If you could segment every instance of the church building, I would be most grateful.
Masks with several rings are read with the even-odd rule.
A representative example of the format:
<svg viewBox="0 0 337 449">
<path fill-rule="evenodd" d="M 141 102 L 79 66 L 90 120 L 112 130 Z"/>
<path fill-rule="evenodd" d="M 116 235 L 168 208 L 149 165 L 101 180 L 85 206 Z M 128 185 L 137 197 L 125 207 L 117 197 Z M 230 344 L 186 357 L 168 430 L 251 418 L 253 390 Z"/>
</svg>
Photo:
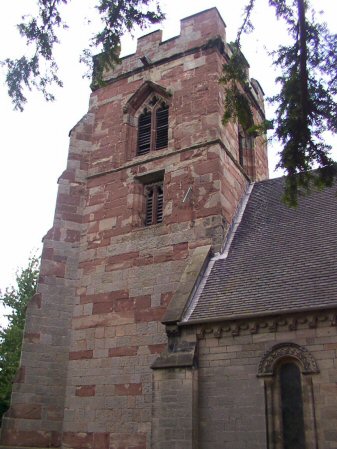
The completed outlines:
<svg viewBox="0 0 337 449">
<path fill-rule="evenodd" d="M 54 222 L 44 239 L 38 291 L 28 305 L 21 362 L 13 387 L 11 406 L 3 420 L 0 439 L 0 449 L 29 448 L 91 449 L 337 449 L 337 204 L 336 187 L 301 197 L 297 208 L 291 210 L 282 203 L 283 179 L 268 179 L 266 136 L 253 137 L 234 121 L 223 125 L 224 86 L 218 82 L 224 66 L 232 53 L 226 39 L 226 26 L 215 7 L 181 20 L 181 34 L 163 42 L 161 30 L 139 38 L 136 53 L 122 58 L 119 65 L 104 73 L 104 84 L 92 91 L 88 112 L 71 130 L 67 167 L 60 177 Z M 241 87 L 252 107 L 255 125 L 264 121 L 264 93 L 257 80 L 249 79 L 249 67 L 247 62 L 247 85 Z"/>
</svg>

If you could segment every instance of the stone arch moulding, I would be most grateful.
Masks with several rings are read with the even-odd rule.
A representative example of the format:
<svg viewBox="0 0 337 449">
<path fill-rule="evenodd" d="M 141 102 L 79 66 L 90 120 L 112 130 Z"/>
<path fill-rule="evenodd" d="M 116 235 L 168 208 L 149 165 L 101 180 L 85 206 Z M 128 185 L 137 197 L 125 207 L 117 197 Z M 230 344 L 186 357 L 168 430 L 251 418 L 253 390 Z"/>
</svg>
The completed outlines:
<svg viewBox="0 0 337 449">
<path fill-rule="evenodd" d="M 136 153 L 137 139 L 137 120 L 141 110 L 141 108 L 151 96 L 157 96 L 169 105 L 172 95 L 167 89 L 149 80 L 144 82 L 128 100 L 123 108 L 123 126 L 124 126 L 122 139 L 124 142 L 124 153 L 127 160 L 132 160 Z"/>
<path fill-rule="evenodd" d="M 129 99 L 125 105 L 123 109 L 124 114 L 128 114 L 133 115 L 145 101 L 149 96 L 151 94 L 156 94 L 168 101 L 172 95 L 168 90 L 161 86 L 151 81 L 145 81 L 138 89 Z"/>
<path fill-rule="evenodd" d="M 312 374 L 319 373 L 319 369 L 316 361 L 310 352 L 305 348 L 294 343 L 281 343 L 272 347 L 263 357 L 259 365 L 258 370 L 257 376 L 260 377 L 274 376 L 275 372 L 275 368 L 279 360 L 286 358 L 290 358 L 294 359 L 298 361 L 301 368 L 302 374 Z"/>
</svg>

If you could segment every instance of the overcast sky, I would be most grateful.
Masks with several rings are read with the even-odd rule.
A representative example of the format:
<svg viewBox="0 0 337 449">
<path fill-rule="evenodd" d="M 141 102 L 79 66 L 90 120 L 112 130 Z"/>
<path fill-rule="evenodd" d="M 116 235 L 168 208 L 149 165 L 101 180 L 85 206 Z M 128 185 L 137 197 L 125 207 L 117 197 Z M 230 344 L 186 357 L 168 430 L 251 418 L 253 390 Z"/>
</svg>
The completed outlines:
<svg viewBox="0 0 337 449">
<path fill-rule="evenodd" d="M 13 111 L 13 107 L 7 96 L 2 77 L 0 91 L 1 148 L 0 205 L 1 216 L 0 229 L 0 290 L 13 282 L 16 268 L 26 265 L 30 253 L 41 251 L 41 239 L 52 225 L 57 189 L 57 179 L 65 168 L 68 149 L 68 132 L 86 112 L 90 93 L 89 80 L 81 78 L 87 69 L 78 62 L 81 51 L 88 46 L 91 30 L 86 18 L 94 18 L 94 0 L 74 0 L 64 9 L 70 29 L 62 33 L 62 41 L 57 50 L 57 58 L 60 69 L 60 76 L 64 82 L 64 88 L 55 90 L 56 102 L 46 103 L 40 94 L 34 92 L 27 96 L 29 100 L 24 112 Z M 256 32 L 243 38 L 243 51 L 251 66 L 250 76 L 258 79 L 268 97 L 274 93 L 274 74 L 266 50 L 287 39 L 283 24 L 274 20 L 273 12 L 267 5 L 267 0 L 256 0 L 258 7 L 253 19 L 256 26 Z M 164 40 L 180 33 L 180 19 L 213 6 L 217 7 L 227 26 L 227 41 L 234 40 L 240 21 L 242 10 L 246 0 L 168 0 L 160 2 L 167 15 L 167 20 L 159 27 L 163 29 Z M 35 0 L 12 0 L 0 3 L 0 59 L 10 56 L 18 56 L 26 49 L 19 37 L 15 27 L 21 16 L 34 11 Z M 314 0 L 313 5 L 325 12 L 331 31 L 337 32 L 337 2 L 333 0 Z M 136 44 L 129 35 L 123 40 L 122 55 L 134 52 Z M 274 170 L 277 148 L 270 148 L 270 177 L 275 176 Z M 136 32 L 136 37 L 158 28 L 157 26 L 142 32 Z"/>
</svg>

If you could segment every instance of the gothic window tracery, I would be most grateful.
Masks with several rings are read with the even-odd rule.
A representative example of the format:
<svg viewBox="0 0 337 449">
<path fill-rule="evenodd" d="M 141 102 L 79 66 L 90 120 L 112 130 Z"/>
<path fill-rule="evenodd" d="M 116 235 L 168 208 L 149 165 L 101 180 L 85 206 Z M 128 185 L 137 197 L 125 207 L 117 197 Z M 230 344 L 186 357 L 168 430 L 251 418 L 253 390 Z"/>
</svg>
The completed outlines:
<svg viewBox="0 0 337 449">
<path fill-rule="evenodd" d="M 167 147 L 168 143 L 168 126 L 169 108 L 166 102 L 158 96 L 152 96 L 144 106 L 138 120 L 137 155 L 142 155 L 154 150 L 159 150 Z"/>
</svg>

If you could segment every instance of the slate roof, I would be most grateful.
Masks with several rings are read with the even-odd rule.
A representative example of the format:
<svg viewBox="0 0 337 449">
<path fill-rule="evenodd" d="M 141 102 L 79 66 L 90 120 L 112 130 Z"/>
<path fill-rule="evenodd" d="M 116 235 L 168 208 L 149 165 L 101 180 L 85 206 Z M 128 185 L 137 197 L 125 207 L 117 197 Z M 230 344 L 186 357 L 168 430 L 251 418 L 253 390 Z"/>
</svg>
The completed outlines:
<svg viewBox="0 0 337 449">
<path fill-rule="evenodd" d="M 301 198 L 297 209 L 289 208 L 280 201 L 283 191 L 283 177 L 260 182 L 254 185 L 242 218 L 231 245 L 227 259 L 219 259 L 215 261 L 195 307 L 187 321 L 203 320 L 232 319 L 238 317 L 265 315 L 289 311 L 337 307 L 337 205 L 336 186 Z"/>
</svg>

